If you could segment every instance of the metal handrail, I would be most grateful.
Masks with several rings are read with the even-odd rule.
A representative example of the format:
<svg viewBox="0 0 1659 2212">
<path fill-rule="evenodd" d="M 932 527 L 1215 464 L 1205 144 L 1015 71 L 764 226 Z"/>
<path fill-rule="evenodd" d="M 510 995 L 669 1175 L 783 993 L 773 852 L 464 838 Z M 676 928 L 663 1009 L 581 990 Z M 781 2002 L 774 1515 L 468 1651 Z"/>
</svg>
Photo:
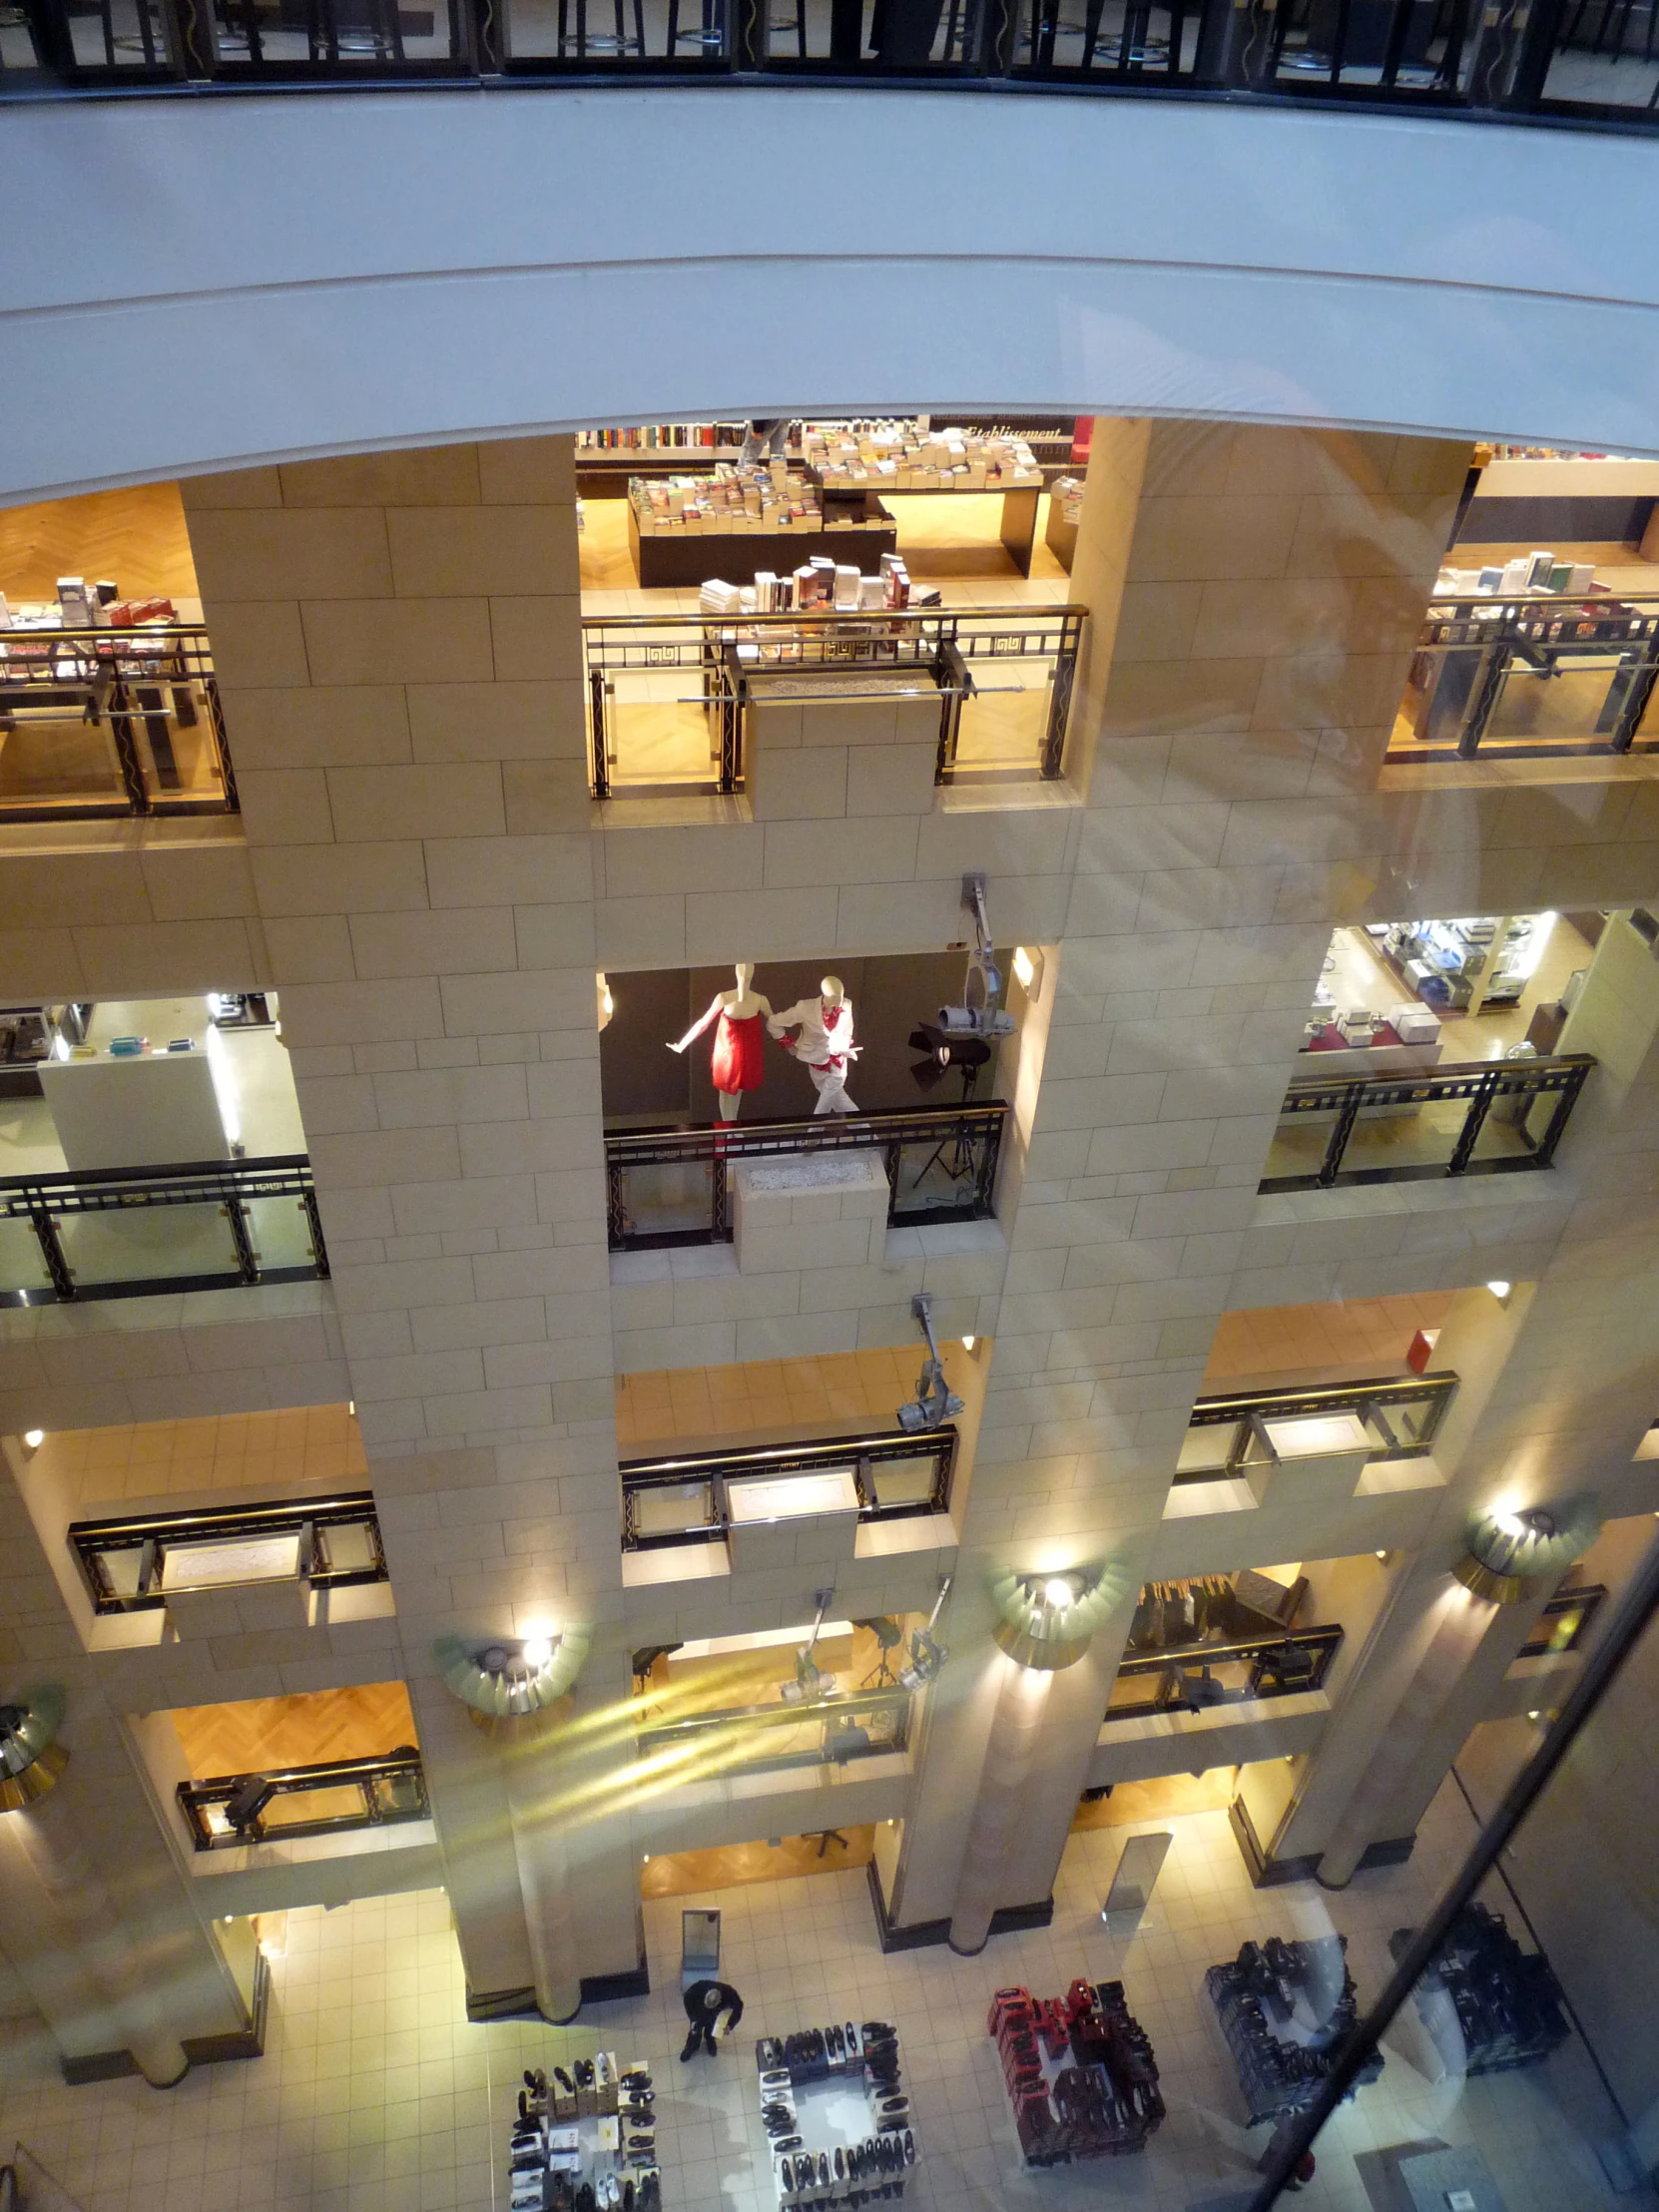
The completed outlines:
<svg viewBox="0 0 1659 2212">
<path fill-rule="evenodd" d="M 778 1155 L 859 1150 L 881 1150 L 889 1189 L 888 1223 L 968 1221 L 990 1216 L 1003 1129 L 1010 1109 L 1006 1101 L 993 1101 L 837 1115 L 792 1117 L 764 1123 L 720 1123 L 693 1128 L 671 1123 L 605 1133 L 609 1243 L 612 1251 L 729 1241 L 733 1234 L 729 1202 L 729 1169 L 743 1161 Z M 624 1178 L 631 1168 L 668 1164 L 706 1164 L 711 1172 L 708 1226 L 660 1233 L 638 1228 L 628 1210 Z M 928 1141 L 962 1149 L 964 1195 L 958 1206 L 906 1210 L 897 1182 L 903 1147 Z"/>
<path fill-rule="evenodd" d="M 92 798 L 48 802 L 0 799 L 0 817 L 15 821 L 101 819 L 113 815 L 192 815 L 241 812 L 207 627 L 201 624 L 159 624 L 0 629 L 0 727 L 25 719 L 108 725 L 114 762 L 124 795 L 118 800 Z M 199 718 L 193 692 L 199 690 L 206 705 L 208 729 L 222 793 L 217 797 L 174 796 L 151 789 L 141 760 L 139 727 L 149 732 L 153 755 L 171 729 L 193 727 Z"/>
<path fill-rule="evenodd" d="M 430 1811 L 420 1753 L 412 1747 L 402 1747 L 390 1754 L 288 1767 L 180 1783 L 175 1793 L 197 1852 L 232 1849 L 269 1841 L 285 1841 L 429 1818 Z M 260 1814 L 253 1815 L 240 1829 L 215 1831 L 207 1817 L 210 1807 L 227 1806 L 252 1782 L 269 1785 L 273 1796 L 287 1796 L 356 1786 L 361 1810 L 353 1814 L 325 1816 L 312 1821 L 284 1822 L 269 1833 Z M 406 1787 L 411 1801 L 405 1804 L 388 1803 L 375 1785 L 380 1782 Z"/>
<path fill-rule="evenodd" d="M 763 1473 L 782 1475 L 852 1463 L 861 1521 L 887 1520 L 945 1512 L 948 1507 L 959 1436 L 953 1423 L 921 1432 L 889 1431 L 815 1439 L 802 1443 L 745 1447 L 663 1458 L 625 1460 L 620 1465 L 624 1507 L 623 1549 L 661 1548 L 724 1538 L 731 1527 L 726 1488 L 728 1479 Z M 684 1529 L 642 1532 L 638 1524 L 639 1500 L 654 1489 L 670 1489 L 701 1482 L 709 1485 L 710 1517 Z M 935 1461 L 932 1486 L 926 1499 L 894 1505 L 880 1502 L 869 1472 L 876 1465 L 931 1455 Z"/>
<path fill-rule="evenodd" d="M 805 1701 L 716 1710 L 640 1730 L 635 1742 L 642 1758 L 697 1744 L 704 1739 L 717 1740 L 721 1754 L 707 1770 L 693 1762 L 688 1771 L 698 1777 L 733 1766 L 778 1771 L 803 1767 L 841 1764 L 861 1758 L 893 1754 L 907 1750 L 913 1694 L 903 1689 L 885 1688 Z M 808 1750 L 755 1755 L 747 1750 L 747 1743 L 783 1729 L 821 1726 L 827 1731 L 818 1746 Z M 891 1733 L 867 1742 L 836 1745 L 830 1732 L 838 1722 L 849 1721 L 855 1728 L 862 1716 L 891 1715 Z M 673 1787 L 675 1776 L 670 1767 L 663 1772 L 659 1787 Z"/>
<path fill-rule="evenodd" d="M 1154 1675 L 1161 1678 L 1194 1665 L 1205 1669 L 1228 1663 L 1251 1663 L 1253 1676 L 1245 1696 L 1228 1703 L 1246 1703 L 1274 1697 L 1320 1690 L 1346 1633 L 1340 1624 L 1328 1624 L 1300 1630 L 1291 1629 L 1226 1643 L 1197 1642 L 1146 1653 L 1127 1654 L 1118 1666 L 1116 1681 Z M 1131 1705 L 1107 1705 L 1104 1724 L 1190 1708 L 1180 1697 L 1163 1695 Z M 1296 1681 L 1281 1677 L 1276 1688 L 1267 1686 L 1274 1656 L 1292 1651 L 1309 1653 L 1314 1664 L 1307 1676 Z"/>
<path fill-rule="evenodd" d="M 1448 1370 L 1420 1377 L 1366 1380 L 1350 1383 L 1313 1385 L 1297 1389 L 1227 1393 L 1198 1398 L 1189 1419 L 1189 1430 L 1227 1424 L 1236 1430 L 1223 1467 L 1181 1470 L 1173 1477 L 1177 1486 L 1223 1479 L 1240 1472 L 1250 1458 L 1262 1422 L 1278 1418 L 1351 1411 L 1368 1421 L 1376 1433 L 1371 1456 L 1381 1461 L 1425 1455 L 1458 1386 L 1459 1377 Z M 1396 1434 L 1386 1417 L 1390 1409 L 1424 1406 L 1424 1419 L 1413 1434 Z"/>
<path fill-rule="evenodd" d="M 848 35 L 837 11 L 801 4 L 789 26 L 772 27 L 770 7 L 704 0 L 702 24 L 681 25 L 681 0 L 671 0 L 660 52 L 648 51 L 656 28 L 636 10 L 631 30 L 590 34 L 585 6 L 555 33 L 553 53 L 515 52 L 509 11 L 490 0 L 444 0 L 432 53 L 410 52 L 414 38 L 389 0 L 365 0 L 347 22 L 339 0 L 312 0 L 294 53 L 277 52 L 280 36 L 247 0 L 223 0 L 213 9 L 180 6 L 179 0 L 136 0 L 130 30 L 110 12 L 82 29 L 97 51 L 79 52 L 67 0 L 29 0 L 21 27 L 34 66 L 0 68 L 0 85 L 23 97 L 123 87 L 152 91 L 239 88 L 262 81 L 371 88 L 571 82 L 664 86 L 725 76 L 824 85 L 1086 91 L 1423 115 L 1584 120 L 1651 130 L 1657 105 L 1637 72 L 1628 102 L 1549 96 L 1551 66 L 1575 48 L 1603 52 L 1612 15 L 1563 0 L 1481 17 L 1468 0 L 1443 8 L 1426 0 L 1392 0 L 1385 12 L 1273 6 L 1272 0 L 1132 0 L 1067 21 L 1055 0 L 998 8 L 952 7 L 939 56 L 907 50 L 903 20 L 875 31 L 879 49 L 866 56 L 860 19 Z M 1628 9 L 1615 31 L 1615 60 L 1632 26 Z"/>
<path fill-rule="evenodd" d="M 1358 1075 L 1298 1081 L 1289 1086 L 1281 1111 L 1283 1117 L 1333 1113 L 1336 1125 L 1317 1173 L 1263 1177 L 1258 1189 L 1270 1193 L 1330 1188 L 1335 1186 L 1549 1168 L 1575 1101 L 1596 1061 L 1590 1054 L 1565 1054 L 1521 1060 L 1445 1063 L 1423 1071 L 1386 1075 Z M 1404 1107 L 1458 1100 L 1469 1102 L 1464 1121 L 1444 1163 L 1344 1167 L 1344 1156 L 1362 1111 L 1382 1107 Z M 1524 1135 L 1526 1150 L 1476 1160 L 1473 1151 L 1492 1106 L 1501 1098 L 1539 1098 L 1554 1095 L 1560 1100 L 1540 1138 Z"/>
<path fill-rule="evenodd" d="M 0 1220 L 28 1221 L 36 1236 L 51 1289 L 0 1285 L 0 1307 L 150 1295 L 160 1292 L 328 1278 L 329 1270 L 308 1156 L 296 1153 L 237 1160 L 182 1163 L 149 1168 L 70 1170 L 0 1180 Z M 133 1208 L 190 1206 L 218 1203 L 228 1222 L 237 1268 L 199 1277 L 163 1276 L 80 1286 L 56 1228 L 59 1220 Z M 305 1214 L 311 1265 L 297 1268 L 265 1269 L 255 1248 L 247 1207 L 260 1200 L 295 1198 Z"/>
<path fill-rule="evenodd" d="M 361 1490 L 313 1499 L 273 1501 L 76 1522 L 67 1531 L 98 1614 L 160 1609 L 181 1586 L 166 1584 L 168 1546 L 244 1540 L 260 1536 L 296 1536 L 299 1546 L 294 1579 L 322 1589 L 386 1581 L 388 1574 L 371 1490 Z M 345 1527 L 362 1528 L 369 1538 L 372 1563 L 365 1567 L 336 1566 L 328 1559 L 327 1530 Z M 118 1591 L 104 1562 L 106 1553 L 139 1551 L 140 1569 L 134 1592 Z M 213 1588 L 247 1586 L 215 1583 Z"/>
</svg>

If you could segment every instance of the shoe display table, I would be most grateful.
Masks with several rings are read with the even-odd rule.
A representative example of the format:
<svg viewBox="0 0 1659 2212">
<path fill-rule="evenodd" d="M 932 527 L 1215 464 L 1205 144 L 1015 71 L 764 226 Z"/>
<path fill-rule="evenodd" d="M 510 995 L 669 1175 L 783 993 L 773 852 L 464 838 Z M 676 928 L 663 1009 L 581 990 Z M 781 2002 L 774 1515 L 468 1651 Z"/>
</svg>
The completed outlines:
<svg viewBox="0 0 1659 2212">
<path fill-rule="evenodd" d="M 1522 1950 L 1502 1917 L 1473 1902 L 1460 1915 L 1432 1966 L 1423 1974 L 1413 1993 L 1414 2007 L 1438 2059 L 1441 2077 L 1450 2074 L 1473 2076 L 1541 2064 L 1569 2036 L 1560 1987 L 1544 1955 Z M 1387 1947 L 1397 1963 L 1416 1932 L 1404 1928 L 1390 1935 Z"/>
<path fill-rule="evenodd" d="M 759 2040 L 757 2058 L 762 2115 L 772 2142 L 774 2179 L 780 2206 L 849 2210 L 878 2200 L 900 2198 L 917 2155 L 907 2102 L 900 2086 L 897 2036 L 887 2023 L 869 2020 L 856 2027 L 851 2021 Z"/>
<path fill-rule="evenodd" d="M 1346 1964 L 1347 1936 L 1333 1936 L 1304 1941 L 1271 1937 L 1264 1943 L 1244 1942 L 1235 1960 L 1211 1966 L 1204 1982 L 1236 2066 L 1252 2126 L 1309 2104 L 1358 2015 L 1356 1986 Z M 1382 2071 L 1382 2055 L 1368 2059 L 1356 2087 L 1375 2081 Z"/>
<path fill-rule="evenodd" d="M 1094 1984 L 1079 1976 L 1061 1999 L 1034 1999 L 1023 1985 L 998 1990 L 992 1999 L 986 2028 L 997 2044 L 1024 2160 L 1030 2168 L 1140 2152 L 1166 2115 L 1150 2040 L 1129 2012 L 1121 1980 Z"/>
<path fill-rule="evenodd" d="M 526 2071 L 513 2124 L 509 2162 L 511 2212 L 661 2212 L 661 2185 L 655 2150 L 654 2094 L 649 2070 L 641 2060 L 619 2070 L 614 2053 L 598 2052 L 592 2059 L 573 2061 L 569 2070 Z"/>
</svg>

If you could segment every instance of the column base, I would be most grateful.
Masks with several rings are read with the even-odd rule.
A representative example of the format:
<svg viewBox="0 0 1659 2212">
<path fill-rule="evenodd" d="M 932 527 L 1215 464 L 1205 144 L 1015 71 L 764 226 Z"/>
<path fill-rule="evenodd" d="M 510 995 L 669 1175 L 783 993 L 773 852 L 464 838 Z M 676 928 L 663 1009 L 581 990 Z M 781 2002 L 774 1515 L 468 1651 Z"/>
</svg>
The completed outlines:
<svg viewBox="0 0 1659 2212">
<path fill-rule="evenodd" d="M 884 1953 L 945 1943 L 955 1951 L 956 1946 L 949 1942 L 950 1918 L 946 1917 L 907 1926 L 895 1926 L 889 1919 L 873 1860 L 866 1862 L 866 1875 L 880 1947 Z M 992 1915 L 988 1936 L 1049 1927 L 1053 1921 L 1054 1903 L 1052 1896 L 1040 1903 L 1026 1906 L 1000 1908 Z M 975 1952 L 957 1951 L 958 1956 L 979 1955 Z"/>
<path fill-rule="evenodd" d="M 1321 1882 L 1318 1871 L 1325 1854 L 1320 1852 L 1278 1859 L 1263 1851 L 1243 1801 L 1236 1798 L 1229 1810 L 1230 1824 L 1254 1886 L 1264 1888 L 1311 1880 L 1334 1892 L 1348 1886 Z M 1413 1855 L 1415 1832 L 1404 1837 L 1378 1841 L 1367 1847 L 1354 1872 L 1358 1873 L 1403 1864 Z"/>
<path fill-rule="evenodd" d="M 544 2018 L 537 2005 L 533 1984 L 492 1991 L 475 1992 L 468 1988 L 465 2000 L 466 2018 L 474 2023 L 517 2018 L 535 2020 Z M 643 1954 L 636 1968 L 581 1978 L 581 2000 L 577 2012 L 557 2024 L 566 2024 L 578 2017 L 583 2006 L 650 1995 L 651 1987 L 647 1963 Z"/>
<path fill-rule="evenodd" d="M 271 1983 L 270 1968 L 262 1953 L 256 1957 L 253 2018 L 246 2028 L 205 2036 L 180 2038 L 187 2065 L 170 2080 L 150 2084 L 159 2088 L 176 2087 L 192 2069 L 200 2066 L 258 2058 L 264 2055 Z M 79 2086 L 142 2074 L 142 2069 L 129 2049 L 60 2057 L 60 2070 L 67 2086 Z"/>
</svg>

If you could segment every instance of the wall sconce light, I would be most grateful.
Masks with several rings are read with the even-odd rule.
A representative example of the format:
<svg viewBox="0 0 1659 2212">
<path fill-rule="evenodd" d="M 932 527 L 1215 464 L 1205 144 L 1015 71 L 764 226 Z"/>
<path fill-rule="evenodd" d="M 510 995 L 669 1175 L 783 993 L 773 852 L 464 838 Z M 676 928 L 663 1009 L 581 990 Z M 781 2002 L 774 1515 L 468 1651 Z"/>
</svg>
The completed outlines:
<svg viewBox="0 0 1659 2212">
<path fill-rule="evenodd" d="M 478 1647 L 451 1636 L 438 1639 L 433 1648 L 444 1681 L 457 1698 L 483 1720 L 506 1720 L 526 1717 L 556 1704 L 574 1686 L 591 1646 L 591 1633 L 583 1627 L 568 1627 L 558 1636 L 525 1640 L 499 1639 Z"/>
<path fill-rule="evenodd" d="M 1022 945 L 1015 948 L 1012 964 L 1014 974 L 1029 998 L 1034 1002 L 1040 997 L 1045 962 L 1041 948 L 1029 948 Z"/>
<path fill-rule="evenodd" d="M 991 1592 L 998 1616 L 992 1631 L 998 1646 L 1021 1666 L 1041 1671 L 1059 1671 L 1082 1659 L 1093 1637 L 1126 1595 L 1129 1577 L 1115 1560 L 1100 1567 L 1061 1570 L 1050 1573 L 1002 1571 L 991 1578 Z"/>
<path fill-rule="evenodd" d="M 1500 1606 L 1523 1602 L 1545 1590 L 1600 1533 L 1602 1517 L 1588 1498 L 1577 1498 L 1556 1506 L 1513 1509 L 1485 1508 L 1471 1519 L 1465 1537 L 1466 1551 L 1451 1569 L 1457 1581 L 1474 1595 Z"/>
<path fill-rule="evenodd" d="M 29 1692 L 23 1701 L 0 1703 L 0 1813 L 19 1810 L 44 1798 L 56 1785 L 69 1763 L 69 1751 L 55 1740 L 66 1709 L 65 1692 L 54 1686 L 40 1686 Z"/>
</svg>

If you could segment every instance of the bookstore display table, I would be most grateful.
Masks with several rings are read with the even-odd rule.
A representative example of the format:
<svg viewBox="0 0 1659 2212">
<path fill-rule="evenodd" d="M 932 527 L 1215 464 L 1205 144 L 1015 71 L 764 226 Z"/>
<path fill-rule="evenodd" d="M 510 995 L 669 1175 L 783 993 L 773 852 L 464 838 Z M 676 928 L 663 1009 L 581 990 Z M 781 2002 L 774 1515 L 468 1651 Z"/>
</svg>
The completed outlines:
<svg viewBox="0 0 1659 2212">
<path fill-rule="evenodd" d="M 632 501 L 629 508 L 630 551 L 641 588 L 696 588 L 712 578 L 770 570 L 786 576 L 819 554 L 870 574 L 878 570 L 881 554 L 897 552 L 897 526 L 890 514 L 872 499 L 873 514 L 856 526 L 722 530 L 642 534 Z"/>
</svg>

